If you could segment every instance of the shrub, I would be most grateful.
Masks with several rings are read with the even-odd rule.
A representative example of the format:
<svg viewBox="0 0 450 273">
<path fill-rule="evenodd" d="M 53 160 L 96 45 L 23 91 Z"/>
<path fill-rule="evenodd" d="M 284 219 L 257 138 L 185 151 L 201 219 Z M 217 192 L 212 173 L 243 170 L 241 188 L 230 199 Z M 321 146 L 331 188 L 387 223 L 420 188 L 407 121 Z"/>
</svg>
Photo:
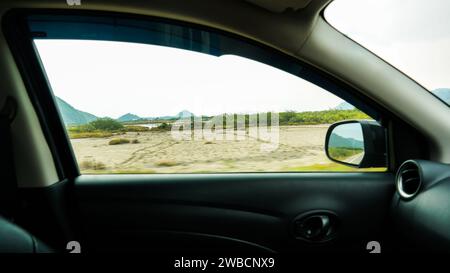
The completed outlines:
<svg viewBox="0 0 450 273">
<path fill-rule="evenodd" d="M 150 131 L 170 131 L 172 127 L 171 124 L 165 123 L 164 122 L 162 123 L 158 126 L 150 129 L 152 130 Z"/>
<path fill-rule="evenodd" d="M 93 130 L 108 131 L 116 131 L 124 129 L 124 126 L 119 122 L 113 119 L 109 118 L 100 118 L 93 121 L 92 121 L 86 125 L 86 129 L 88 129 L 88 131 L 91 127 Z"/>
<path fill-rule="evenodd" d="M 135 125 L 128 125 L 124 127 L 127 132 L 145 132 L 151 130 L 148 127 Z"/>
<path fill-rule="evenodd" d="M 109 141 L 109 145 L 117 145 L 130 143 L 130 140 L 123 138 L 115 138 Z"/>
<path fill-rule="evenodd" d="M 130 142 L 133 144 L 137 144 L 140 143 L 138 139 L 134 139 Z"/>
<path fill-rule="evenodd" d="M 330 124 L 339 121 L 349 119 L 371 119 L 366 114 L 357 109 L 351 110 L 329 110 L 317 111 L 295 112 L 291 111 L 279 113 L 279 125 L 298 125 L 321 124 Z"/>
<path fill-rule="evenodd" d="M 169 167 L 178 165 L 178 163 L 174 161 L 168 160 L 161 160 L 156 163 L 157 166 L 162 167 Z"/>
<path fill-rule="evenodd" d="M 81 170 L 89 169 L 98 170 L 102 170 L 106 169 L 106 165 L 104 163 L 93 160 L 86 160 L 81 162 L 80 162 L 79 166 Z"/>
</svg>

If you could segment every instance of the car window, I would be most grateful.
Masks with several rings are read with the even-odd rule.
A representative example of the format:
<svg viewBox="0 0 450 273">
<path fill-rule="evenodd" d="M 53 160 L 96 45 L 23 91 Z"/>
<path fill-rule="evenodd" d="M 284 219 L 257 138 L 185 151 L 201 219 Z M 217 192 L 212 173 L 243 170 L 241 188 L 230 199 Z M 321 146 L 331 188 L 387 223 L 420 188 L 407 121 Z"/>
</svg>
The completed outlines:
<svg viewBox="0 0 450 273">
<path fill-rule="evenodd" d="M 234 54 L 226 48 L 231 44 L 230 39 L 200 31 L 176 31 L 169 25 L 169 31 L 158 32 L 159 36 L 151 41 L 100 39 L 68 39 L 67 32 L 54 38 L 35 37 L 34 43 L 40 57 L 73 148 L 81 173 L 88 174 L 115 173 L 212 173 L 237 172 L 340 171 L 361 171 L 329 161 L 324 151 L 324 146 L 327 129 L 333 122 L 350 119 L 372 119 L 372 117 L 341 98 L 306 79 L 317 77 L 296 64 L 287 62 L 265 53 L 253 45 L 233 39 L 233 43 L 238 43 L 240 50 L 249 48 L 267 63 Z M 362 171 L 385 171 L 387 168 L 371 168 Z"/>
<path fill-rule="evenodd" d="M 380 0 L 334 0 L 326 9 L 324 14 L 327 21 L 341 32 L 376 54 L 412 78 L 448 105 L 450 105 L 450 63 L 450 28 L 448 28 L 448 15 L 450 11 L 450 2 L 445 0 L 432 0 L 428 1 L 416 0 L 402 1 Z"/>
</svg>

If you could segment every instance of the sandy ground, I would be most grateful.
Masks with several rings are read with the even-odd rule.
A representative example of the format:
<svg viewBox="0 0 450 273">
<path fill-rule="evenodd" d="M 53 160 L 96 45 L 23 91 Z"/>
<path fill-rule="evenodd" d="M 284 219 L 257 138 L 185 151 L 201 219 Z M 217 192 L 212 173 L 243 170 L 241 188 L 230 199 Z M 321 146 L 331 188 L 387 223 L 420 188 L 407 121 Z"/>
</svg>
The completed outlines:
<svg viewBox="0 0 450 273">
<path fill-rule="evenodd" d="M 225 172 L 286 171 L 296 167 L 327 163 L 329 162 L 324 153 L 324 144 L 325 136 L 328 125 L 317 125 L 313 126 L 292 126 L 280 127 L 278 147 L 272 151 L 261 150 L 262 145 L 267 142 L 247 135 L 244 140 L 178 140 L 173 138 L 170 132 L 159 132 L 129 133 L 119 136 L 107 138 L 95 138 L 75 139 L 71 140 L 78 162 L 82 166 L 82 162 L 94 161 L 103 163 L 106 168 L 100 172 L 116 171 L 121 172 L 145 172 L 168 173 Z M 136 139 L 140 142 L 136 144 L 107 145 L 110 140 L 118 137 L 132 139 Z M 83 173 L 98 172 L 95 170 L 82 168 Z"/>
</svg>

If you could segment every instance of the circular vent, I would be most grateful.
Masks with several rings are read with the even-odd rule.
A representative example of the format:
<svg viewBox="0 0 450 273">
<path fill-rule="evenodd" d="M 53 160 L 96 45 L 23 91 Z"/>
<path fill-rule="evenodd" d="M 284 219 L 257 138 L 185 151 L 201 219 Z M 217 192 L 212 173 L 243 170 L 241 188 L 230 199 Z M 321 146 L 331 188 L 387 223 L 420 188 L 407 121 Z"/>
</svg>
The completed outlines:
<svg viewBox="0 0 450 273">
<path fill-rule="evenodd" d="M 422 184 L 422 178 L 418 164 L 415 161 L 409 160 L 403 163 L 400 167 L 397 173 L 396 180 L 397 191 L 402 198 L 406 199 L 410 199 L 416 196 L 420 189 Z"/>
</svg>

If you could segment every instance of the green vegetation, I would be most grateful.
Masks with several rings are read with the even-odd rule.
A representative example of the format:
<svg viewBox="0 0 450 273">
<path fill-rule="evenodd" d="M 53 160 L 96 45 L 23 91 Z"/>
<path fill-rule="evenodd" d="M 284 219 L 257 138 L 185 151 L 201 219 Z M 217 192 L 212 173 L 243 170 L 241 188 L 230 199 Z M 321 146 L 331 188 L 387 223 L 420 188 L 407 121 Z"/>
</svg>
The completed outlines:
<svg viewBox="0 0 450 273">
<path fill-rule="evenodd" d="M 83 174 L 152 174 L 157 173 L 153 170 L 149 169 L 137 169 L 139 170 L 131 169 L 125 169 L 101 170 L 94 170 L 91 169 L 83 171 Z"/>
<path fill-rule="evenodd" d="M 111 132 L 123 130 L 124 126 L 119 122 L 113 119 L 109 118 L 100 118 L 90 122 L 86 125 L 84 125 L 84 131 L 107 131 Z"/>
<path fill-rule="evenodd" d="M 126 125 L 124 129 L 128 132 L 145 132 L 150 131 L 150 128 L 144 126 L 132 125 Z"/>
<path fill-rule="evenodd" d="M 130 140 L 125 138 L 115 138 L 111 140 L 110 140 L 108 144 L 111 145 L 115 145 L 126 144 L 130 143 Z"/>
<path fill-rule="evenodd" d="M 133 144 L 137 144 L 141 142 L 137 139 L 134 139 L 130 142 Z"/>
<path fill-rule="evenodd" d="M 354 148 L 334 147 L 329 147 L 328 150 L 329 155 L 334 159 L 342 160 L 347 158 L 361 153 L 365 151 L 362 149 Z"/>
<path fill-rule="evenodd" d="M 163 167 L 170 167 L 178 165 L 178 163 L 174 161 L 168 160 L 161 160 L 156 163 L 156 166 Z"/>
<path fill-rule="evenodd" d="M 372 119 L 364 113 L 357 109 L 351 110 L 330 110 L 318 111 L 296 112 L 292 111 L 284 112 L 279 113 L 279 125 L 304 125 L 327 124 L 331 124 L 338 121 L 352 119 Z"/>
<path fill-rule="evenodd" d="M 163 121 L 158 127 L 150 128 L 143 126 L 139 126 L 138 121 L 132 122 L 126 122 L 122 123 L 110 118 L 99 118 L 84 125 L 70 126 L 67 127 L 70 139 L 81 138 L 99 138 L 110 137 L 117 134 L 122 134 L 128 132 L 163 132 L 172 130 L 171 121 L 167 120 Z M 328 124 L 343 120 L 352 119 L 370 119 L 370 117 L 356 109 L 351 110 L 334 110 L 314 111 L 300 112 L 288 111 L 279 113 L 279 125 L 285 126 L 288 125 L 305 125 Z M 226 123 L 227 117 L 234 116 L 234 129 L 237 129 L 237 114 L 229 114 L 223 116 L 223 128 L 226 129 Z M 244 118 L 245 122 L 245 127 L 248 129 L 250 117 L 258 118 L 256 114 L 250 115 L 246 114 Z M 221 118 L 219 117 L 213 117 L 201 116 L 203 129 L 205 125 L 205 122 L 214 118 Z M 271 126 L 271 118 L 272 112 L 267 113 L 267 125 Z M 194 119 L 192 116 L 191 121 L 191 128 L 194 129 Z M 212 130 L 216 129 L 214 124 Z"/>
<path fill-rule="evenodd" d="M 319 164 L 315 164 L 307 166 L 301 166 L 287 169 L 286 171 L 299 172 L 383 172 L 387 171 L 387 168 L 383 167 L 379 168 L 355 168 L 340 164 L 332 162 L 333 163 Z"/>
<path fill-rule="evenodd" d="M 170 131 L 172 127 L 172 125 L 168 123 L 162 122 L 164 123 L 162 123 L 158 126 L 150 129 L 150 131 L 158 131 L 156 132 L 163 131 Z"/>
<path fill-rule="evenodd" d="M 113 134 L 109 132 L 70 132 L 69 130 L 69 136 L 71 139 L 88 138 L 104 138 L 111 137 Z"/>
<path fill-rule="evenodd" d="M 69 135 L 70 139 L 81 138 L 100 138 L 109 137 L 115 134 L 120 133 L 124 133 L 124 126 L 120 123 L 110 118 L 99 118 L 84 125 L 72 126 L 67 128 Z"/>
<path fill-rule="evenodd" d="M 332 110 L 314 111 L 298 112 L 290 111 L 277 113 L 279 114 L 279 125 L 285 126 L 296 125 L 307 125 L 330 124 L 334 123 L 338 121 L 354 119 L 371 119 L 369 116 L 357 109 L 351 110 Z M 220 118 L 222 118 L 222 128 L 227 130 L 227 118 L 229 119 L 234 118 L 234 129 L 238 128 L 238 114 L 226 114 L 222 116 L 209 117 L 205 116 L 201 116 L 202 128 L 204 128 L 207 121 L 216 121 L 212 128 L 214 130 L 218 124 L 220 127 Z M 243 119 L 245 122 L 245 128 L 249 127 L 250 119 L 255 120 L 260 123 L 258 114 L 245 114 Z M 266 120 L 268 126 L 271 126 L 271 117 L 272 113 L 268 111 Z M 191 129 L 194 129 L 194 119 L 192 116 L 191 121 Z M 242 119 L 241 115 L 239 118 Z"/>
</svg>

